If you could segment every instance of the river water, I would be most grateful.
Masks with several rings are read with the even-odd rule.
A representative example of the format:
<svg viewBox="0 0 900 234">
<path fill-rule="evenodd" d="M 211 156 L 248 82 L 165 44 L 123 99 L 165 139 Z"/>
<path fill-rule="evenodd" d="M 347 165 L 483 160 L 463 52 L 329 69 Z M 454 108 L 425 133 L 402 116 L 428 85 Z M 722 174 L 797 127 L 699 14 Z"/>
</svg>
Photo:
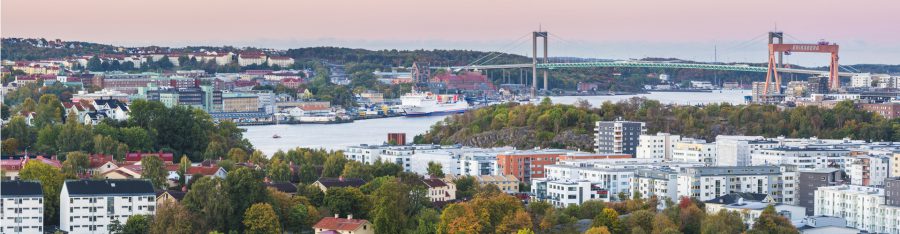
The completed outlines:
<svg viewBox="0 0 900 234">
<path fill-rule="evenodd" d="M 407 142 L 411 142 L 414 136 L 424 133 L 434 124 L 443 119 L 447 116 L 427 116 L 423 117 L 402 117 L 362 120 L 350 123 L 336 124 L 267 125 L 257 126 L 241 126 L 248 131 L 243 134 L 253 145 L 257 149 L 261 150 L 267 155 L 271 155 L 280 149 L 285 150 L 297 147 L 322 148 L 334 150 L 342 149 L 347 146 L 362 144 L 380 144 L 386 141 L 388 133 L 407 133 Z M 744 96 L 751 94 L 749 90 L 725 90 L 708 93 L 674 92 L 652 92 L 648 94 L 607 96 L 565 96 L 551 97 L 552 103 L 572 104 L 581 99 L 587 100 L 593 107 L 599 107 L 603 102 L 608 101 L 616 102 L 634 97 L 644 97 L 651 99 L 658 100 L 664 104 L 672 104 L 691 105 L 726 102 L 734 104 L 742 104 Z M 277 139 L 272 138 L 276 134 L 282 137 Z"/>
</svg>

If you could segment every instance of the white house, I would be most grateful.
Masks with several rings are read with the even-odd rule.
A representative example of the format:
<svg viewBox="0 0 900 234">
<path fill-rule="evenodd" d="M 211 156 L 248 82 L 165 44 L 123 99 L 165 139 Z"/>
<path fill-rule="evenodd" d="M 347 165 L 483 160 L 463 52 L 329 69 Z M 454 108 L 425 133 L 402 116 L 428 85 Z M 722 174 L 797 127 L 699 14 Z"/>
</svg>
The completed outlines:
<svg viewBox="0 0 900 234">
<path fill-rule="evenodd" d="M 44 221 L 43 212 L 44 208 L 42 188 L 40 182 L 22 181 L 4 181 L 0 182 L 0 233 L 42 233 Z"/>
<path fill-rule="evenodd" d="M 154 215 L 156 208 L 156 195 L 151 184 L 148 180 L 69 180 L 64 183 L 60 196 L 60 229 L 72 233 L 109 233 L 108 227 L 115 219 L 123 226 L 132 215 Z"/>
<path fill-rule="evenodd" d="M 452 181 L 448 181 L 439 179 L 431 178 L 426 179 L 422 179 L 422 183 L 428 188 L 426 196 L 433 202 L 441 202 L 455 200 L 456 198 L 456 186 Z"/>
</svg>

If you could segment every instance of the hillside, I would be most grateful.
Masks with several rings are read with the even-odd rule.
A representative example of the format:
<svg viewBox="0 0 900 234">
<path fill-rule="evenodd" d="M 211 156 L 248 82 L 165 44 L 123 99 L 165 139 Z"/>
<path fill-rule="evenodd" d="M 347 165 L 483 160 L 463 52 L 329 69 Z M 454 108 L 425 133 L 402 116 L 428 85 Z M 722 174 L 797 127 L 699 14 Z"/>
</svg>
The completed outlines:
<svg viewBox="0 0 900 234">
<path fill-rule="evenodd" d="M 489 147 L 510 145 L 519 148 L 574 146 L 582 150 L 593 150 L 594 122 L 598 120 L 613 120 L 620 117 L 626 120 L 647 122 L 648 133 L 665 132 L 713 141 L 716 135 L 760 135 L 768 137 L 814 137 L 837 139 L 846 137 L 871 141 L 900 141 L 900 120 L 888 120 L 878 115 L 857 109 L 850 103 L 844 102 L 832 109 L 823 109 L 816 107 L 800 107 L 782 111 L 773 106 L 763 105 L 744 105 L 714 104 L 703 107 L 661 105 L 658 101 L 636 98 L 618 103 L 607 102 L 596 108 L 580 102 L 579 106 L 552 104 L 547 99 L 538 105 L 527 105 L 507 104 L 488 107 L 450 117 L 436 124 L 427 133 L 414 137 L 417 143 L 459 144 L 481 147 Z"/>
</svg>

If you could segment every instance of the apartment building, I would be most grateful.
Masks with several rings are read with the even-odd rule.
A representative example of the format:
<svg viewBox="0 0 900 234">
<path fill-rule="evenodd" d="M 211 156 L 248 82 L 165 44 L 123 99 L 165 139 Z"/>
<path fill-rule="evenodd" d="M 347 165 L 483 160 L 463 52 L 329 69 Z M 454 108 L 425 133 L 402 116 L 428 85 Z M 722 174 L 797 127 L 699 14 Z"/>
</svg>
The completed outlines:
<svg viewBox="0 0 900 234">
<path fill-rule="evenodd" d="M 694 197 L 703 201 L 708 200 L 731 193 L 760 193 L 772 195 L 778 203 L 785 200 L 785 196 L 782 192 L 786 184 L 796 184 L 796 179 L 783 176 L 782 168 L 778 166 L 749 166 L 747 167 L 697 167 L 681 168 L 678 177 L 678 196 L 683 196 Z"/>
<path fill-rule="evenodd" d="M 881 188 L 852 185 L 837 185 L 839 186 L 822 187 L 818 188 L 815 193 L 815 206 L 814 216 L 833 216 L 843 218 L 847 221 L 847 226 L 872 233 L 883 233 L 900 234 L 900 206 L 886 205 L 886 196 L 885 189 Z"/>
<path fill-rule="evenodd" d="M 864 186 L 883 186 L 884 182 L 888 175 L 889 158 L 874 156 L 859 156 L 848 158 L 848 162 L 846 163 L 845 170 L 850 180 L 850 184 Z"/>
<path fill-rule="evenodd" d="M 761 149 L 769 149 L 777 147 L 779 145 L 777 141 L 766 140 L 760 136 L 729 136 L 721 135 L 716 137 L 716 158 L 717 166 L 749 166 L 752 164 L 751 159 L 752 154 Z"/>
<path fill-rule="evenodd" d="M 790 147 L 778 147 L 769 149 L 761 149 L 753 153 L 751 157 L 751 165 L 776 165 L 787 164 L 796 165 L 801 169 L 815 169 L 831 167 L 844 168 L 845 162 L 848 158 L 850 154 L 850 150 L 835 148 Z"/>
<path fill-rule="evenodd" d="M 674 135 L 667 133 L 658 133 L 655 135 L 641 135 L 639 138 L 639 143 L 636 150 L 635 158 L 654 158 L 671 160 L 674 148 L 675 148 L 675 143 L 681 140 L 681 135 Z"/>
<path fill-rule="evenodd" d="M 43 191 L 40 183 L 32 181 L 17 181 L 4 181 L 0 182 L 0 233 L 42 233 L 44 222 L 44 208 Z"/>
<path fill-rule="evenodd" d="M 653 196 L 657 196 L 661 199 L 666 197 L 671 199 L 673 201 L 677 201 L 679 197 L 678 194 L 678 171 L 666 168 L 657 170 L 651 169 L 639 169 L 635 171 L 630 187 L 630 191 L 640 193 L 642 198 L 648 198 Z"/>
<path fill-rule="evenodd" d="M 572 205 L 579 205 L 588 200 L 600 200 L 609 201 L 610 197 L 609 192 L 589 181 L 585 180 L 559 180 L 543 178 L 537 178 L 533 180 L 532 189 L 532 200 L 537 201 L 545 201 L 559 208 L 563 208 Z"/>
<path fill-rule="evenodd" d="M 704 140 L 700 139 L 683 139 L 683 140 L 675 143 L 672 158 L 674 161 L 693 162 L 699 162 L 705 165 L 710 166 L 716 165 L 716 143 L 708 143 Z"/>
<path fill-rule="evenodd" d="M 128 218 L 134 215 L 154 215 L 156 208 L 156 195 L 150 182 L 146 180 L 70 180 L 64 182 L 60 196 L 60 230 L 72 233 L 109 233 L 108 229 L 115 219 L 122 224 L 126 223 Z"/>
<path fill-rule="evenodd" d="M 813 215 L 814 211 L 814 205 L 815 193 L 819 187 L 824 187 L 840 185 L 844 183 L 844 174 L 841 170 L 833 168 L 822 168 L 824 169 L 800 170 L 797 174 L 797 200 L 799 205 L 805 207 L 807 215 Z"/>
<path fill-rule="evenodd" d="M 618 121 L 600 121 L 596 122 L 595 127 L 596 136 L 595 137 L 595 152 L 600 153 L 626 154 L 635 155 L 639 144 L 639 137 L 646 134 L 646 127 L 644 122 L 637 122 L 617 120 Z"/>
</svg>

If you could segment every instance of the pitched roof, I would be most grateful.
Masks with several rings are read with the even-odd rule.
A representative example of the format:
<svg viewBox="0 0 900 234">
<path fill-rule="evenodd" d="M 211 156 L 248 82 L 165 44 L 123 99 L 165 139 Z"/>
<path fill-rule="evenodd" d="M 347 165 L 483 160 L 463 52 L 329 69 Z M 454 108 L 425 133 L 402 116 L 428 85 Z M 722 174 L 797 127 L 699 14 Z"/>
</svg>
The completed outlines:
<svg viewBox="0 0 900 234">
<path fill-rule="evenodd" d="M 0 182 L 0 196 L 5 197 L 33 197 L 35 196 L 42 197 L 43 193 L 41 185 L 39 182 L 31 181 L 21 181 L 17 180 L 15 181 L 4 181 Z"/>
<path fill-rule="evenodd" d="M 321 184 L 327 188 L 338 187 L 359 187 L 365 184 L 366 182 L 365 180 L 357 178 L 329 178 L 323 177 L 316 180 Z"/>
<path fill-rule="evenodd" d="M 114 162 L 113 156 L 111 155 L 95 154 L 89 156 L 90 163 L 89 166 L 91 168 L 95 168 L 103 165 L 107 163 L 108 162 Z"/>
<path fill-rule="evenodd" d="M 314 229 L 335 230 L 344 230 L 348 231 L 357 230 L 362 225 L 370 223 L 366 220 L 362 219 L 352 219 L 329 217 L 325 217 L 318 222 L 314 225 Z"/>
<path fill-rule="evenodd" d="M 176 201 L 180 201 L 185 197 L 186 193 L 186 192 L 178 190 L 161 190 L 156 192 L 156 196 L 158 197 L 163 194 L 166 193 L 171 197 L 175 199 Z"/>
<path fill-rule="evenodd" d="M 729 194 L 723 195 L 710 200 L 706 201 L 706 203 L 722 204 L 732 204 L 737 203 L 741 198 L 744 201 L 750 201 L 763 202 L 769 195 L 765 194 L 755 193 L 731 193 Z"/>
<path fill-rule="evenodd" d="M 439 187 L 444 187 L 448 186 L 445 182 L 439 179 L 422 179 L 423 184 L 430 188 Z"/>
<path fill-rule="evenodd" d="M 104 195 L 155 195 L 152 185 L 148 180 L 69 180 L 64 183 L 70 195 L 81 195 L 85 196 Z"/>
<path fill-rule="evenodd" d="M 151 156 L 155 156 L 160 157 L 161 160 L 165 162 L 173 162 L 174 158 L 174 157 L 173 153 L 168 152 L 170 153 L 158 152 L 160 153 L 127 153 L 125 157 L 125 161 L 130 162 L 134 162 L 139 161 L 144 157 Z"/>
<path fill-rule="evenodd" d="M 193 166 L 188 168 L 185 174 L 190 175 L 199 174 L 209 176 L 209 175 L 213 175 L 218 171 L 220 167 L 218 166 Z"/>
</svg>

